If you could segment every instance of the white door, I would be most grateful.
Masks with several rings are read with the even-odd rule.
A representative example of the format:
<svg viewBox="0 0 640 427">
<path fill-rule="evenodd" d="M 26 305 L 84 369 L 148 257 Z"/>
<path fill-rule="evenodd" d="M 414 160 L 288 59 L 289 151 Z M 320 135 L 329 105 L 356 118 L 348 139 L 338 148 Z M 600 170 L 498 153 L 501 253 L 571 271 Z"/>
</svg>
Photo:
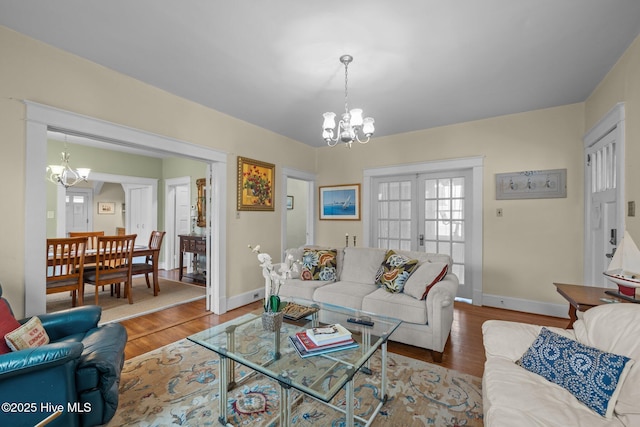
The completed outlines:
<svg viewBox="0 0 640 427">
<path fill-rule="evenodd" d="M 153 230 L 151 218 L 151 188 L 147 186 L 143 187 L 137 187 L 129 188 L 129 203 L 127 207 L 127 211 L 129 222 L 126 228 L 129 234 L 137 234 L 135 245 L 148 245 L 150 234 Z"/>
<path fill-rule="evenodd" d="M 173 268 L 179 265 L 178 257 L 180 256 L 180 240 L 177 236 L 188 234 L 190 233 L 190 218 L 191 214 L 190 197 L 190 190 L 189 185 L 180 185 L 175 187 L 175 211 L 174 224 L 176 235 L 176 237 L 173 241 L 173 253 L 172 260 L 174 261 Z M 185 254 L 185 265 L 190 266 L 191 262 L 190 254 Z"/>
<path fill-rule="evenodd" d="M 473 296 L 470 284 L 470 270 L 465 268 L 466 260 L 470 258 L 471 245 L 469 241 L 471 234 L 468 230 L 472 223 L 470 216 L 472 211 L 470 196 L 466 190 L 468 183 L 471 179 L 471 172 L 467 170 L 418 175 L 418 193 L 421 197 L 418 207 L 418 217 L 420 221 L 418 225 L 418 237 L 419 250 L 431 253 L 449 254 L 453 260 L 452 271 L 459 279 L 458 297 L 471 300 Z"/>
<path fill-rule="evenodd" d="M 587 241 L 590 245 L 591 254 L 590 259 L 585 266 L 586 273 L 585 278 L 589 285 L 603 287 L 612 287 L 613 285 L 610 281 L 606 280 L 602 273 L 607 270 L 612 256 L 624 232 L 618 223 L 618 168 L 616 133 L 610 132 L 601 139 L 586 149 L 585 162 L 586 160 L 585 174 L 587 189 L 587 205 L 590 210 Z"/>
<path fill-rule="evenodd" d="M 92 193 L 90 189 L 73 188 L 73 189 L 66 189 L 65 204 L 65 236 L 70 232 L 79 232 L 90 231 L 90 218 L 92 202 Z"/>
<path fill-rule="evenodd" d="M 458 297 L 472 300 L 472 288 L 470 282 L 470 269 L 465 268 L 466 260 L 470 259 L 471 242 L 471 195 L 465 191 L 471 179 L 471 170 L 454 171 L 380 178 L 375 178 L 373 184 L 375 194 L 373 198 L 375 206 L 371 210 L 373 214 L 373 242 L 377 247 L 389 249 L 410 250 L 448 254 L 453 258 L 453 272 L 458 276 L 460 283 Z"/>
</svg>

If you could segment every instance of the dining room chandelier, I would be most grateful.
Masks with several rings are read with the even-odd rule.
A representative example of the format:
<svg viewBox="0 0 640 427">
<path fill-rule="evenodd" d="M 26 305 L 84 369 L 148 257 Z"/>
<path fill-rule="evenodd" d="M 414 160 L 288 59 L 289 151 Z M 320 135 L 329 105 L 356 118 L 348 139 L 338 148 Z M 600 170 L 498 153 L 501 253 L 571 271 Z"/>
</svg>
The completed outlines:
<svg viewBox="0 0 640 427">
<path fill-rule="evenodd" d="M 345 74 L 345 110 L 339 123 L 337 129 L 335 120 L 336 114 L 332 112 L 327 112 L 323 114 L 324 119 L 323 126 L 323 137 L 330 147 L 334 147 L 339 141 L 344 142 L 347 147 L 351 148 L 352 142 L 357 141 L 363 144 L 369 142 L 370 138 L 374 132 L 374 119 L 370 117 L 363 118 L 363 110 L 357 108 L 349 110 L 348 105 L 348 65 L 353 61 L 353 57 L 347 54 L 340 57 L 340 62 L 344 64 Z"/>
<path fill-rule="evenodd" d="M 87 168 L 82 168 L 72 169 L 69 165 L 69 160 L 70 156 L 65 143 L 65 148 L 61 155 L 62 164 L 58 165 L 50 165 L 46 168 L 49 173 L 48 180 L 53 183 L 60 184 L 66 188 L 68 188 L 81 182 L 87 182 L 91 169 Z"/>
</svg>

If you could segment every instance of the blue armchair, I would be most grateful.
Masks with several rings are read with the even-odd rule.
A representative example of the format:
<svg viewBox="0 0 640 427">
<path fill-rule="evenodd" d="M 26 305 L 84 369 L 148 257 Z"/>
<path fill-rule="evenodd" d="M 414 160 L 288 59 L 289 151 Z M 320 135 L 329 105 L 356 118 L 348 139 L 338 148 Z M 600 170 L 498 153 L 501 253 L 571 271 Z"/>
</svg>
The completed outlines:
<svg viewBox="0 0 640 427">
<path fill-rule="evenodd" d="M 50 343 L 40 347 L 0 355 L 0 425 L 23 426 L 33 426 L 61 408 L 63 413 L 47 426 L 92 426 L 105 424 L 113 417 L 118 405 L 118 392 L 127 336 L 126 331 L 122 325 L 115 323 L 98 326 L 101 315 L 101 306 L 84 306 L 38 316 L 50 339 Z M 0 284 L 0 304 L 10 304 L 2 296 L 2 288 Z M 22 319 L 21 324 L 30 319 Z"/>
</svg>

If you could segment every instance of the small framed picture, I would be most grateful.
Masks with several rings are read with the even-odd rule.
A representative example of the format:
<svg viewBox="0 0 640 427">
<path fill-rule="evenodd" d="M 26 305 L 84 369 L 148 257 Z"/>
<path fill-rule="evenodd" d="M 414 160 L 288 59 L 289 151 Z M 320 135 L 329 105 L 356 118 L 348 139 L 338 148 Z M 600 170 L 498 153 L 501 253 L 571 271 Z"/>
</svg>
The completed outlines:
<svg viewBox="0 0 640 427">
<path fill-rule="evenodd" d="M 325 186 L 319 188 L 319 198 L 320 220 L 360 220 L 360 184 L 347 184 L 349 185 Z"/>
<path fill-rule="evenodd" d="M 294 209 L 294 196 L 287 195 L 287 209 L 290 210 Z"/>
<path fill-rule="evenodd" d="M 115 202 L 98 202 L 98 214 L 115 214 Z"/>
</svg>

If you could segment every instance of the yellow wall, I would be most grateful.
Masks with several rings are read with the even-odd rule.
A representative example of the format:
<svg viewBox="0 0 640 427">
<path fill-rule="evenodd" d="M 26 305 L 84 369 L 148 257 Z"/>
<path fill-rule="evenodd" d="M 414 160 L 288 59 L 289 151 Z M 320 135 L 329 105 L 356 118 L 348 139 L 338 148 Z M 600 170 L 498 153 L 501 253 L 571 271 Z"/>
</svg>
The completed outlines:
<svg viewBox="0 0 640 427">
<path fill-rule="evenodd" d="M 356 145 L 352 149 L 322 148 L 318 155 L 319 185 L 361 183 L 364 169 L 393 165 L 477 156 L 484 156 L 483 213 L 484 217 L 483 268 L 484 293 L 545 302 L 562 302 L 553 285 L 554 281 L 580 282 L 582 277 L 583 207 L 582 147 L 583 123 L 583 103 L 500 117 L 375 139 L 365 146 Z M 567 169 L 567 199 L 495 200 L 495 174 L 527 170 Z M 362 236 L 364 232 L 360 222 L 319 221 L 317 236 L 320 244 L 337 245 L 344 241 L 344 234 Z M 502 207 L 505 215 L 501 218 L 496 217 L 497 207 Z"/>
<path fill-rule="evenodd" d="M 314 150 L 308 146 L 186 100 L 0 26 L 0 55 L 2 62 L 0 69 L 0 131 L 3 153 L 0 157 L 0 166 L 8 175 L 17 178 L 0 183 L 0 198 L 6 202 L 0 214 L 0 234 L 5 244 L 0 245 L 0 281 L 3 287 L 3 294 L 11 301 L 17 316 L 24 313 L 24 240 L 25 220 L 24 199 L 25 185 L 21 177 L 25 177 L 25 106 L 21 100 L 28 100 L 223 151 L 228 154 L 227 243 L 227 295 L 231 296 L 260 287 L 261 277 L 254 258 L 247 248 L 248 243 L 261 243 L 265 249 L 276 252 L 280 250 L 281 223 L 278 213 L 242 212 L 240 219 L 236 219 L 235 204 L 236 156 L 241 155 L 276 164 L 276 168 L 288 167 L 315 173 Z M 276 180 L 276 194 L 280 194 L 281 183 Z M 281 208 L 277 199 L 276 212 Z"/>
<path fill-rule="evenodd" d="M 276 212 L 242 212 L 236 219 L 236 155 L 245 156 L 276 164 L 276 168 L 289 167 L 318 174 L 318 186 L 362 182 L 363 170 L 380 166 L 484 155 L 484 240 L 483 245 L 484 293 L 540 302 L 563 302 L 552 287 L 552 281 L 578 282 L 582 279 L 583 215 L 582 138 L 585 132 L 619 100 L 627 103 L 627 199 L 638 200 L 638 171 L 634 170 L 633 159 L 638 157 L 640 128 L 640 43 L 637 39 L 587 102 L 374 139 L 369 145 L 352 148 L 315 149 L 168 93 L 0 26 L 0 134 L 3 150 L 0 166 L 5 173 L 18 179 L 0 184 L 0 196 L 7 204 L 0 214 L 0 233 L 7 244 L 0 246 L 0 278 L 5 293 L 20 316 L 24 303 L 24 235 L 25 223 L 24 198 L 25 184 L 19 177 L 25 176 L 25 107 L 21 100 L 29 100 L 227 152 L 227 297 L 254 290 L 261 277 L 255 258 L 248 250 L 247 244 L 261 244 L 265 251 L 276 254 L 280 251 L 280 181 L 276 179 Z M 568 196 L 564 199 L 495 201 L 495 173 L 558 168 L 568 169 Z M 361 222 L 317 221 L 317 244 L 343 245 L 344 234 L 363 236 Z M 640 236 L 640 224 L 632 217 L 628 227 Z M 504 218 L 494 216 L 497 207 L 504 209 Z"/>
</svg>

